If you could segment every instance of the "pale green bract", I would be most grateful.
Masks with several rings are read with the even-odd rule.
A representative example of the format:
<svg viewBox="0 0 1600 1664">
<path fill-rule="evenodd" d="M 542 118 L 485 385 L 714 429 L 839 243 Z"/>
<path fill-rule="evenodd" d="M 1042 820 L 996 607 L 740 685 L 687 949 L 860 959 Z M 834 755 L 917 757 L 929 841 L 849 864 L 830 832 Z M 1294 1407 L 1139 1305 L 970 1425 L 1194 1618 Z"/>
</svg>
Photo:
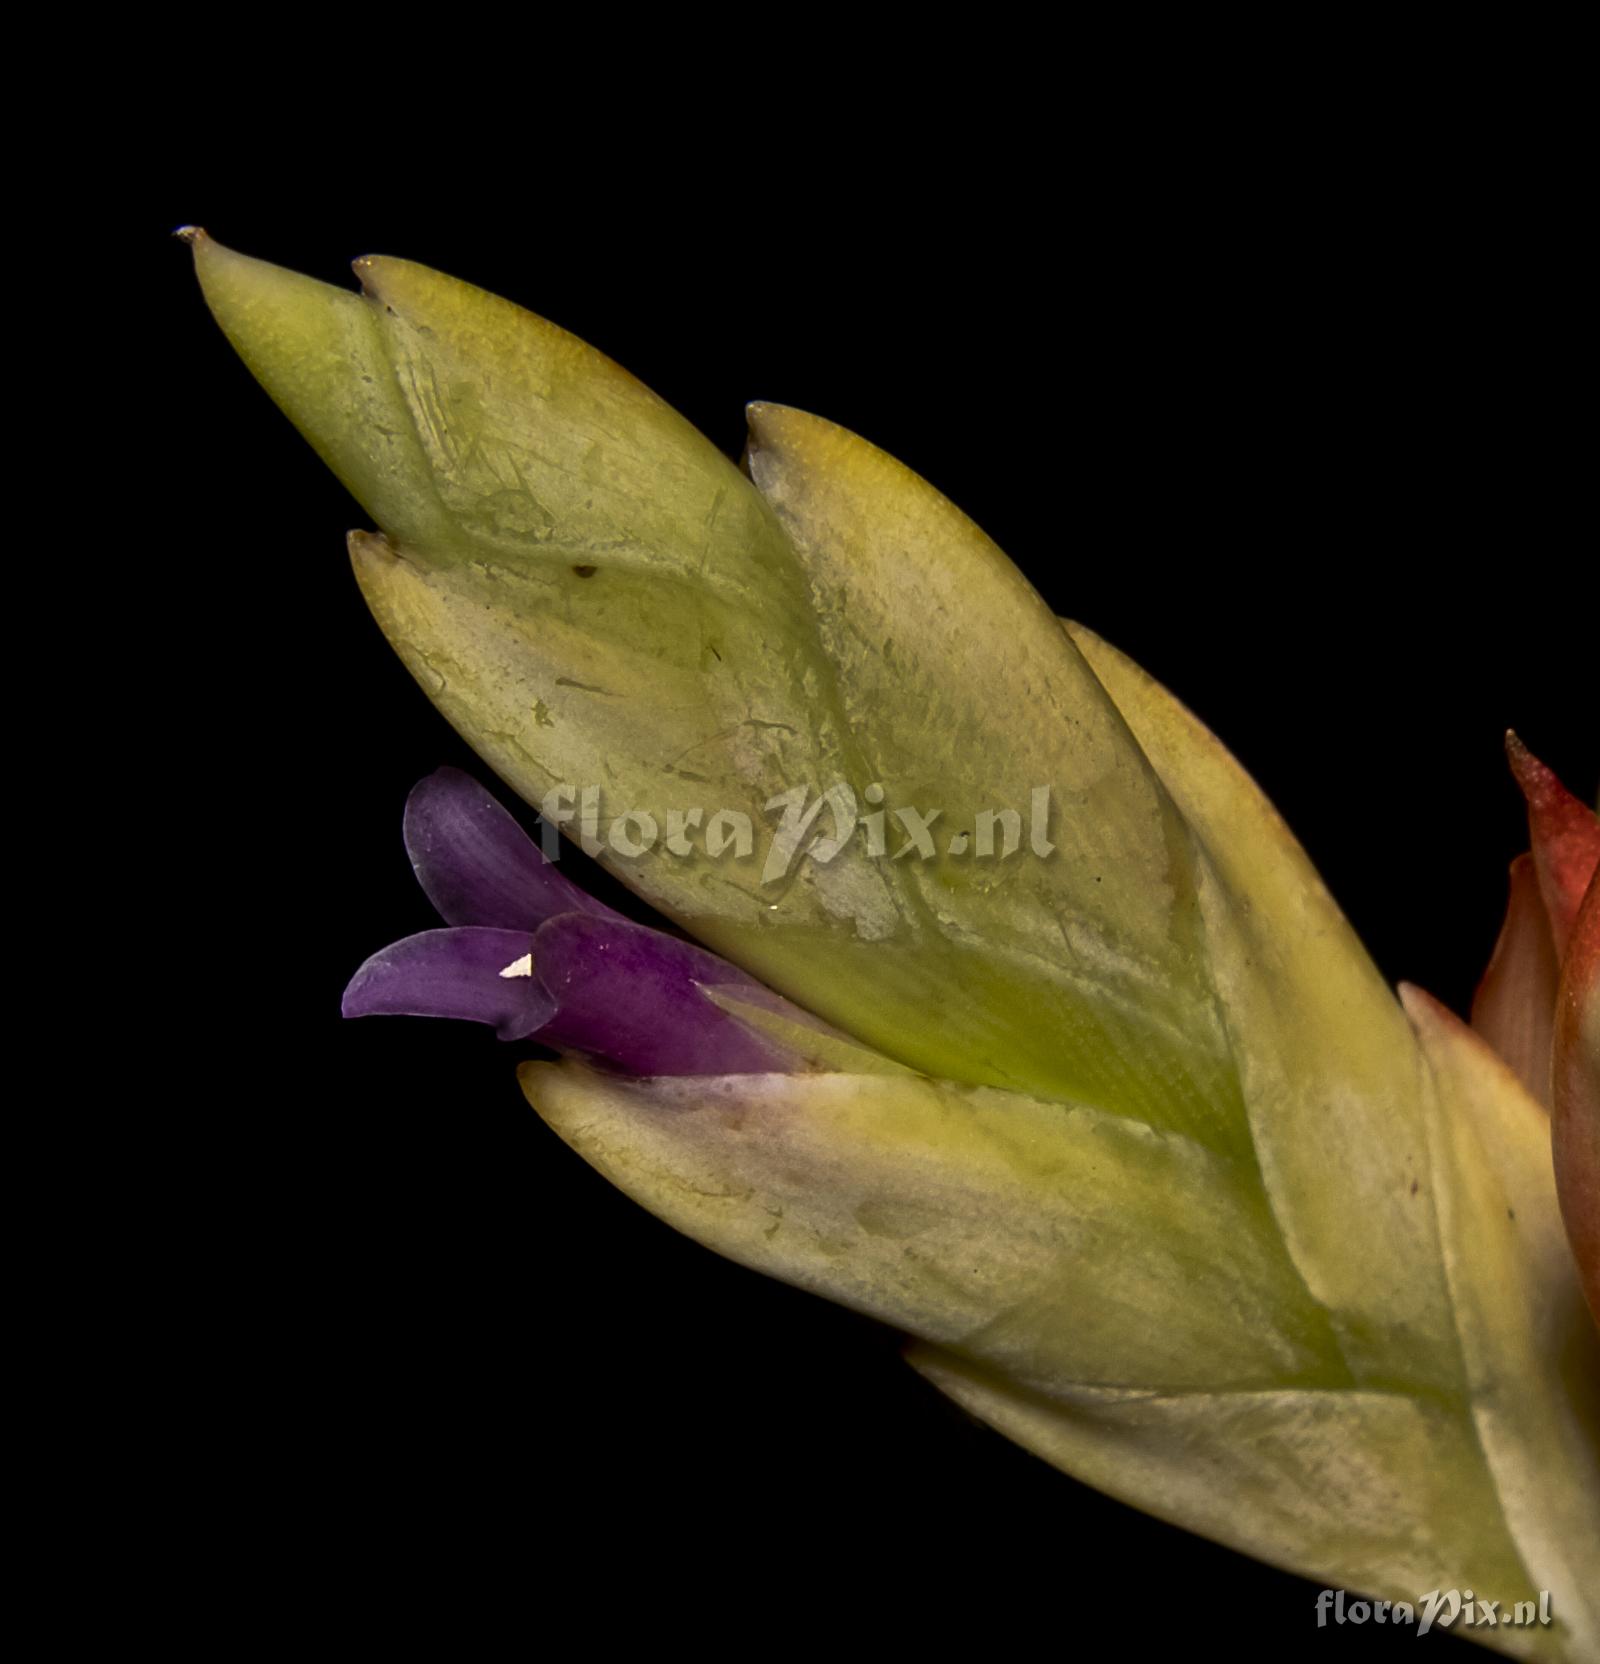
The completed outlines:
<svg viewBox="0 0 1600 1664">
<path fill-rule="evenodd" d="M 860 840 L 771 884 L 754 863 L 609 858 L 638 893 L 716 950 L 845 1032 L 812 1073 L 629 1080 L 569 1062 L 523 1066 L 527 1094 L 554 1129 L 640 1203 L 711 1248 L 903 1328 L 915 1367 L 977 1415 L 1065 1470 L 1139 1507 L 1329 1585 L 1397 1601 L 1468 1587 L 1510 1609 L 1549 1590 L 1553 1624 L 1462 1631 L 1513 1655 L 1569 1659 L 1600 1657 L 1599 1352 L 1559 1224 L 1545 1115 L 1475 1036 L 1420 993 L 1395 1002 L 1283 824 L 1216 740 L 1149 678 L 1086 629 L 1057 622 L 1000 550 L 931 487 L 861 439 L 792 409 L 752 406 L 748 477 L 616 365 L 549 324 L 464 284 L 399 260 L 359 261 L 360 296 L 236 256 L 200 235 L 194 246 L 207 300 L 241 356 L 382 527 L 350 538 L 357 577 L 380 624 L 431 698 L 489 763 L 532 804 L 558 785 L 602 781 L 616 806 L 653 812 L 706 803 L 769 825 L 778 793 L 880 781 L 889 801 L 940 805 L 947 828 L 1050 785 L 1052 856 L 989 862 L 873 858 Z"/>
</svg>

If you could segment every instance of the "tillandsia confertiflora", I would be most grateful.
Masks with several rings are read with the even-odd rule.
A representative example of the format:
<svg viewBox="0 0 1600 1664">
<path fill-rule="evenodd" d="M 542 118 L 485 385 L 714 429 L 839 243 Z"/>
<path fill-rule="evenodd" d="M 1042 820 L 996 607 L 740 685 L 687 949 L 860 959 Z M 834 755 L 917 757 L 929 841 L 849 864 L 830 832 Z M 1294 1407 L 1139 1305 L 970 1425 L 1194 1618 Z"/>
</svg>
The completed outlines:
<svg viewBox="0 0 1600 1664">
<path fill-rule="evenodd" d="M 1506 924 L 1468 1025 L 1418 990 L 1387 988 L 1285 826 L 1222 746 L 1164 690 L 1091 630 L 1056 618 L 1009 560 L 935 489 L 861 438 L 793 409 L 755 404 L 742 469 L 599 352 L 504 300 L 400 259 L 358 260 L 355 293 L 237 255 L 190 232 L 206 301 L 244 361 L 377 523 L 349 537 L 356 578 L 383 631 L 429 695 L 495 774 L 545 818 L 536 845 L 483 785 L 452 769 L 425 778 L 405 806 L 405 846 L 442 925 L 376 952 L 348 985 L 344 1011 L 466 1017 L 559 1054 L 519 1069 L 526 1096 L 553 1129 L 628 1194 L 713 1250 L 871 1314 L 906 1333 L 913 1366 L 972 1413 L 1067 1472 L 1158 1516 L 1326 1584 L 1395 1603 L 1467 1589 L 1491 1607 L 1461 1633 L 1519 1657 L 1600 1658 L 1600 1340 L 1587 1305 L 1600 1302 L 1600 821 L 1514 740 L 1511 763 L 1529 803 L 1531 853 L 1516 863 Z M 658 930 L 619 916 L 557 871 L 560 827 L 668 921 Z"/>
</svg>

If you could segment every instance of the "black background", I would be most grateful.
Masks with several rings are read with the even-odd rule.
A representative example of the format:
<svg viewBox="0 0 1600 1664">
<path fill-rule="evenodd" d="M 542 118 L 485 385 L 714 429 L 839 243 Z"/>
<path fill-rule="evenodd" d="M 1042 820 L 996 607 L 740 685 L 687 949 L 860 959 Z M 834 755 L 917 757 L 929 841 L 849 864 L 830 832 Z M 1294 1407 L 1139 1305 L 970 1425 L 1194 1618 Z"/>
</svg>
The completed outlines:
<svg viewBox="0 0 1600 1664">
<path fill-rule="evenodd" d="M 828 415 L 901 457 L 962 506 L 1018 561 L 1055 608 L 1091 624 L 1175 690 L 1231 746 L 1293 825 L 1388 977 L 1415 980 L 1463 1010 L 1498 929 L 1507 863 L 1526 841 L 1500 742 L 1509 724 L 1586 795 L 1596 788 L 1592 540 L 1574 524 L 1580 433 L 1568 407 L 1577 314 L 1569 253 L 1513 176 L 1474 164 L 1453 191 L 1423 172 L 1374 177 L 1308 161 L 1227 183 L 1177 149 L 1133 183 L 1084 160 L 1013 201 L 981 178 L 919 177 L 902 156 L 823 164 L 804 145 L 754 137 L 711 167 L 665 132 L 647 173 L 596 166 L 515 173 L 480 194 L 441 175 L 383 202 L 322 168 L 203 178 L 183 167 L 126 199 L 125 248 L 147 282 L 125 416 L 150 440 L 150 499 L 118 577 L 135 675 L 105 693 L 125 705 L 126 745 L 111 760 L 121 834 L 167 969 L 131 1072 L 156 1099 L 128 1140 L 159 1173 L 142 1216 L 126 1371 L 144 1388 L 150 1473 L 179 1495 L 196 1535 L 236 1536 L 264 1607 L 321 1591 L 353 1626 L 499 1621 L 532 1638 L 564 1619 L 600 1635 L 736 1646 L 772 1630 L 833 1645 L 980 1644 L 1004 1657 L 1041 1629 L 1059 1650 L 1131 1639 L 1155 1652 L 1207 1631 L 1234 1656 L 1363 1655 L 1411 1636 L 1314 1629 L 1314 1587 L 1161 1525 L 1083 1489 L 963 1418 L 900 1363 L 893 1334 L 705 1253 L 612 1192 L 539 1123 L 515 1086 L 512 1050 L 465 1026 L 338 1020 L 341 986 L 369 951 L 434 921 L 407 868 L 398 830 L 406 790 L 441 761 L 475 766 L 368 621 L 347 567 L 342 534 L 367 520 L 254 385 L 208 318 L 171 227 L 194 220 L 237 248 L 342 283 L 354 255 L 398 253 L 461 275 L 543 313 L 611 354 L 737 455 L 745 400 L 772 399 Z"/>
</svg>

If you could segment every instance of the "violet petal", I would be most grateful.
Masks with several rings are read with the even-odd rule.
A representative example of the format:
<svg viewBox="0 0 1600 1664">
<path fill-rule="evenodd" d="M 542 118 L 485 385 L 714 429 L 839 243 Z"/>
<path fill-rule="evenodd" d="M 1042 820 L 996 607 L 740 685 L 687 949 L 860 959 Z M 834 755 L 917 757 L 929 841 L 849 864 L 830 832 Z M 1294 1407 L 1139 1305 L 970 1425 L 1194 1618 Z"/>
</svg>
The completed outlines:
<svg viewBox="0 0 1600 1664">
<path fill-rule="evenodd" d="M 701 994 L 699 984 L 731 986 L 748 980 L 726 962 L 691 944 L 623 919 L 566 914 L 546 922 L 535 935 L 533 950 L 540 977 L 557 1002 L 557 1011 L 538 1038 L 544 1043 L 601 1057 L 638 1075 L 732 1074 L 794 1070 L 798 1061 L 785 1049 L 752 1031 Z"/>
<path fill-rule="evenodd" d="M 427 931 L 395 943 L 369 958 L 359 969 L 343 993 L 343 1016 L 411 1015 L 468 1020 L 490 1024 L 505 1041 L 524 1039 L 542 1028 L 555 1012 L 556 1003 L 528 960 L 534 944 L 526 931 L 462 927 Z"/>
<path fill-rule="evenodd" d="M 461 770 L 444 766 L 417 784 L 407 799 L 404 820 L 405 845 L 421 887 L 447 924 L 532 931 L 555 914 L 575 911 L 605 917 L 612 912 L 563 876 L 491 794 Z"/>
</svg>

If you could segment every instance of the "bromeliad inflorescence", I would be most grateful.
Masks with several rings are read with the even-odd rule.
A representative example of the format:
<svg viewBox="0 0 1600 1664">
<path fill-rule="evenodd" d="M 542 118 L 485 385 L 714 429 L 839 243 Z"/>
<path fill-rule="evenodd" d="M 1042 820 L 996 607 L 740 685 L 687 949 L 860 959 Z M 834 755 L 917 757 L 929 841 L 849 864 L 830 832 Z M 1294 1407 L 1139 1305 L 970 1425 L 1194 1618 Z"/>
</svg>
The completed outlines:
<svg viewBox="0 0 1600 1664">
<path fill-rule="evenodd" d="M 752 405 L 746 474 L 619 368 L 550 324 L 442 274 L 392 259 L 359 260 L 360 295 L 243 258 L 190 234 L 210 307 L 242 357 L 382 528 L 349 539 L 357 579 L 381 627 L 446 717 L 525 801 L 599 780 L 638 824 L 666 825 L 692 801 L 751 824 L 837 783 L 935 807 L 946 837 L 911 854 L 810 826 L 802 858 L 771 879 L 759 859 L 600 854 L 632 888 L 702 946 L 621 919 L 564 880 L 484 791 L 449 770 L 422 782 L 407 808 L 407 847 L 445 926 L 382 951 L 356 973 L 344 1009 L 469 1017 L 562 1054 L 520 1070 L 529 1099 L 557 1132 L 642 1204 L 716 1250 L 881 1318 L 909 1335 L 911 1363 L 975 1414 L 1068 1472 L 1167 1519 L 1326 1582 L 1396 1601 L 1467 1586 L 1511 1609 L 1548 1591 L 1552 1622 L 1465 1631 L 1518 1656 L 1600 1658 L 1600 1478 L 1595 1417 L 1600 1351 L 1561 1218 L 1595 1291 L 1600 1043 L 1600 834 L 1593 815 L 1514 749 L 1532 807 L 1534 858 L 1516 874 L 1506 933 L 1470 1028 L 1413 989 L 1395 1001 L 1282 822 L 1218 742 L 1159 686 L 1086 628 L 1057 620 L 997 547 L 926 483 L 856 436 L 795 410 Z M 977 848 L 1003 804 L 1050 804 L 1048 836 Z"/>
</svg>

